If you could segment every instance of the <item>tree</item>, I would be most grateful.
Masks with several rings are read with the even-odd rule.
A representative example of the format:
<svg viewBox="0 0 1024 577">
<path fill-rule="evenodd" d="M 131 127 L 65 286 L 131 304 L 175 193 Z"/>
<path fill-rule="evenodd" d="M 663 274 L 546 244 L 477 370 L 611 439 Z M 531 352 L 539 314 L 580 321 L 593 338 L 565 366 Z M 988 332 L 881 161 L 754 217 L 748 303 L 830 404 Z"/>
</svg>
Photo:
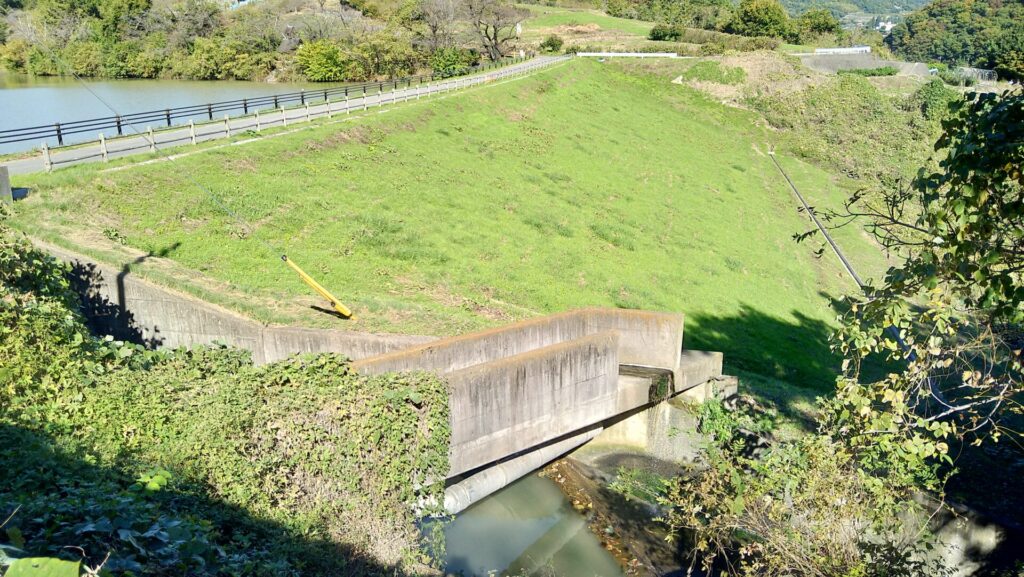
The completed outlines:
<svg viewBox="0 0 1024 577">
<path fill-rule="evenodd" d="M 322 39 L 311 42 L 303 43 L 296 51 L 296 62 L 303 74 L 311 81 L 319 82 L 347 80 L 347 60 L 341 48 L 336 44 L 328 40 Z"/>
<path fill-rule="evenodd" d="M 855 379 L 862 359 L 869 354 L 885 354 L 905 368 L 872 385 L 847 385 L 854 393 L 883 401 L 880 409 L 873 408 L 861 417 L 868 420 L 883 418 L 888 414 L 916 415 L 921 418 L 896 420 L 889 426 L 908 439 L 939 423 L 951 423 L 954 428 L 943 435 L 966 441 L 981 435 L 997 439 L 1005 432 L 999 417 L 1021 410 L 1013 397 L 1023 391 L 1020 329 L 1024 316 L 1024 95 L 1007 91 L 1004 95 L 972 93 L 954 117 L 944 123 L 945 132 L 935 147 L 944 154 L 937 173 L 922 172 L 907 190 L 899 188 L 874 196 L 853 196 L 843 217 L 865 218 L 877 239 L 892 252 L 903 255 L 903 264 L 890 268 L 880 286 L 868 288 L 865 296 L 851 299 L 851 310 L 837 344 L 848 360 L 848 379 Z"/>
<path fill-rule="evenodd" d="M 730 26 L 730 31 L 736 33 L 748 36 L 766 36 L 787 39 L 792 38 L 793 30 L 789 17 L 781 3 L 777 0 L 742 0 Z"/>
<path fill-rule="evenodd" d="M 841 31 L 840 23 L 828 9 L 816 8 L 805 11 L 797 20 L 797 25 L 802 35 L 811 36 L 819 36 L 823 34 L 835 34 Z"/>
<path fill-rule="evenodd" d="M 1024 79 L 1024 67 L 1020 66 L 1024 34 L 1024 3 L 1018 1 L 1008 2 L 1001 0 L 937 0 L 907 16 L 904 22 L 896 26 L 886 40 L 893 51 L 905 58 L 924 61 L 937 61 L 949 64 L 962 64 L 998 70 L 1001 76 L 1013 79 Z"/>
<path fill-rule="evenodd" d="M 456 26 L 460 10 L 459 0 L 420 0 L 419 7 L 428 34 L 427 38 L 428 46 L 431 52 L 444 48 L 449 48 L 454 46 Z"/>
<path fill-rule="evenodd" d="M 505 0 L 465 0 L 464 9 L 468 21 L 478 35 L 484 50 L 492 61 L 498 61 L 505 55 L 509 42 L 516 38 L 518 26 L 529 16 L 528 12 L 513 5 Z"/>
<path fill-rule="evenodd" d="M 726 418 L 714 403 L 704 408 L 700 427 L 714 439 L 706 453 L 709 467 L 697 478 L 676 481 L 664 496 L 670 527 L 691 530 L 695 549 L 707 568 L 724 555 L 726 570 L 766 576 L 854 575 L 937 575 L 941 567 L 927 566 L 921 553 L 932 543 L 927 536 L 928 510 L 915 496 L 922 491 L 942 497 L 944 483 L 955 471 L 952 444 L 994 442 L 1009 433 L 1002 419 L 1022 412 L 1019 398 L 1024 388 L 1024 181 L 1024 93 L 972 94 L 944 124 L 944 133 L 935 146 L 940 160 L 937 172 L 923 170 L 909 187 L 853 196 L 843 211 L 825 214 L 834 225 L 862 218 L 882 245 L 901 258 L 880 284 L 848 298 L 848 309 L 834 344 L 845 360 L 834 398 L 819 402 L 818 430 L 795 441 L 762 444 L 763 415 L 741 410 Z M 860 369 L 868 355 L 882 356 L 890 373 L 878 381 L 863 382 Z"/>
</svg>

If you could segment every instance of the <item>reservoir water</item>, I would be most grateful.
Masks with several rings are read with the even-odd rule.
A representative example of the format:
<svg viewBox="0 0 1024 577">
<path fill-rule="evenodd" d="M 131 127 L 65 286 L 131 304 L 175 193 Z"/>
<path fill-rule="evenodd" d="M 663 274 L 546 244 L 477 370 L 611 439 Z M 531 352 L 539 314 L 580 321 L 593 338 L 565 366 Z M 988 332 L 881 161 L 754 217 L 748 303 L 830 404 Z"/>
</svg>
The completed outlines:
<svg viewBox="0 0 1024 577">
<path fill-rule="evenodd" d="M 234 81 L 201 81 L 138 79 L 123 80 L 85 78 L 82 83 L 73 78 L 55 77 L 36 77 L 0 71 L 0 131 L 28 127 L 114 116 L 111 107 L 121 115 L 155 110 L 308 90 L 313 91 L 339 85 L 322 83 L 269 83 Z M 40 141 L 0 144 L 0 155 L 33 149 L 40 145 Z M 66 143 L 96 139 L 96 134 L 81 134 L 65 140 Z M 56 139 L 49 139 L 48 145 L 56 145 Z M 231 111 L 236 115 L 242 111 Z"/>
<path fill-rule="evenodd" d="M 531 474 L 474 505 L 459 515 L 445 529 L 447 559 L 446 570 L 447 574 L 485 577 L 493 575 L 548 577 L 622 577 L 624 573 L 616 561 L 587 526 L 587 519 L 573 508 L 558 486 L 548 479 Z"/>
</svg>

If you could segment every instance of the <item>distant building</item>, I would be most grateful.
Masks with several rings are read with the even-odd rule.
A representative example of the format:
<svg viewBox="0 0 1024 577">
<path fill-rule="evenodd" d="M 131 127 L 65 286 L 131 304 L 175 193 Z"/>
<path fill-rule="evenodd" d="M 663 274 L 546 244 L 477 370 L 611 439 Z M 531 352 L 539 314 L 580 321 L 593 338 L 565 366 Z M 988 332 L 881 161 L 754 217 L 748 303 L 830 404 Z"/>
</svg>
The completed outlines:
<svg viewBox="0 0 1024 577">
<path fill-rule="evenodd" d="M 885 34 L 889 34 L 896 25 L 896 23 L 891 21 L 884 21 L 877 24 L 876 29 Z"/>
</svg>

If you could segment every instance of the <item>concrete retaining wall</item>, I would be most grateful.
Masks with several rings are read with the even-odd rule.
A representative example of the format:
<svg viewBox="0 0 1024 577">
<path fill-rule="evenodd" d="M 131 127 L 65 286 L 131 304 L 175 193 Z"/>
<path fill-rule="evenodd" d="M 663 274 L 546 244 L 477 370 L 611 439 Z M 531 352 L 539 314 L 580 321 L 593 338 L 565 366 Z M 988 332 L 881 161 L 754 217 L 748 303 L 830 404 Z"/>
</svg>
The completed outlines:
<svg viewBox="0 0 1024 577">
<path fill-rule="evenodd" d="M 352 367 L 365 374 L 377 374 L 391 371 L 414 370 L 430 370 L 447 373 L 609 330 L 616 331 L 623 336 L 619 341 L 618 357 L 621 364 L 654 367 L 674 371 L 679 365 L 683 335 L 683 314 L 629 310 L 592 308 L 578 310 L 522 321 L 501 327 L 439 340 L 404 350 L 355 363 Z"/>
<path fill-rule="evenodd" d="M 218 341 L 252 351 L 254 363 L 261 364 L 282 359 L 292 354 L 306 352 L 336 352 L 357 359 L 378 355 L 436 340 L 434 336 L 386 335 L 324 329 L 267 326 L 222 308 L 153 284 L 131 274 L 129 264 L 121 270 L 97 263 L 81 255 L 48 244 L 36 242 L 41 248 L 72 265 L 73 283 L 82 297 L 84 312 L 95 332 L 111 335 L 120 340 L 139 342 L 155 347 L 174 347 L 211 344 Z"/>
<path fill-rule="evenodd" d="M 449 477 L 455 476 L 529 449 L 602 421 L 617 413 L 619 335 L 613 332 L 604 332 L 542 348 L 530 352 L 480 364 L 448 374 L 452 428 Z"/>
</svg>

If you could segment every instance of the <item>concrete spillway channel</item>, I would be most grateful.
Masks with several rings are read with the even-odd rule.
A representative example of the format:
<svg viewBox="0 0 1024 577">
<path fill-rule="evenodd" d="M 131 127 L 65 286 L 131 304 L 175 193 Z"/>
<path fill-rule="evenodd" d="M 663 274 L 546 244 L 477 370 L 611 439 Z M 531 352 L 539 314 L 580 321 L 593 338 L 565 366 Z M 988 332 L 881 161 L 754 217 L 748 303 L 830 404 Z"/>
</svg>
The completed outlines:
<svg viewBox="0 0 1024 577">
<path fill-rule="evenodd" d="M 352 367 L 365 375 L 408 370 L 437 371 L 449 381 L 452 431 L 445 505 L 449 512 L 456 513 L 497 490 L 592 439 L 608 423 L 669 396 L 692 389 L 721 376 L 722 354 L 682 350 L 683 315 L 618 309 L 586 309 L 532 319 L 489 330 L 436 341 L 355 362 Z"/>
</svg>

